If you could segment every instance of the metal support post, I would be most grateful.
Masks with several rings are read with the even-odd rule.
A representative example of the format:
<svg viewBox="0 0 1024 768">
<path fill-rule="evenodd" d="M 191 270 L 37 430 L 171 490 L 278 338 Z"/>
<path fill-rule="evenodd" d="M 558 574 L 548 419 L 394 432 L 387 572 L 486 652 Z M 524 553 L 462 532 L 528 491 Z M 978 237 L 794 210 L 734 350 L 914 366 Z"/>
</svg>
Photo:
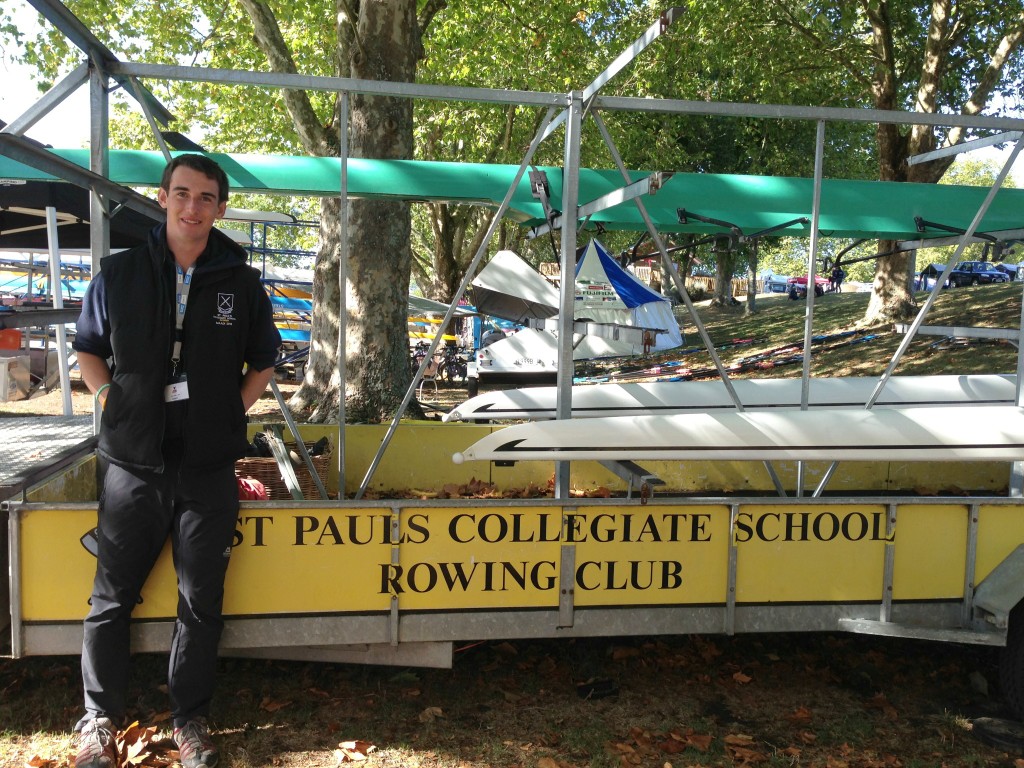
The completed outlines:
<svg viewBox="0 0 1024 768">
<path fill-rule="evenodd" d="M 348 155 L 349 151 L 348 131 L 349 111 L 349 93 L 343 90 L 339 95 L 339 140 L 340 174 L 339 226 L 340 232 L 339 257 L 339 308 L 337 350 L 337 371 L 339 383 L 339 408 L 337 446 L 337 463 L 339 483 L 339 499 L 344 499 L 346 486 L 345 435 L 347 386 L 347 278 L 349 251 Z"/>
<path fill-rule="evenodd" d="M 569 94 L 568 118 L 566 122 L 562 200 L 563 220 L 561 231 L 561 267 L 558 348 L 556 419 L 570 419 L 574 370 L 573 347 L 573 328 L 575 305 L 575 278 L 580 152 L 580 136 L 583 106 L 582 94 L 575 92 Z M 570 462 L 558 461 L 555 465 L 555 498 L 568 499 L 570 482 Z"/>
<path fill-rule="evenodd" d="M 50 262 L 49 267 L 52 305 L 54 309 L 63 309 L 59 238 L 56 214 L 56 208 L 48 205 L 45 210 Z M 57 345 L 59 353 L 58 362 L 59 376 L 62 395 L 63 413 L 66 417 L 73 415 L 73 411 L 69 369 L 66 327 L 64 322 L 56 323 Z M 44 371 L 48 371 L 48 348 L 44 346 Z"/>
</svg>

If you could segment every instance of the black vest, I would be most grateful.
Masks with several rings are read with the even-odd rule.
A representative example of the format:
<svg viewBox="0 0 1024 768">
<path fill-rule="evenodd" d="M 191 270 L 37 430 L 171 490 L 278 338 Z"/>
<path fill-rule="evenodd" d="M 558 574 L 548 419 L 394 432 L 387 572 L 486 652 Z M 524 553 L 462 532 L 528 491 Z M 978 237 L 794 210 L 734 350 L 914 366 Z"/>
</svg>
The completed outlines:
<svg viewBox="0 0 1024 768">
<path fill-rule="evenodd" d="M 175 334 L 174 271 L 160 226 L 147 244 L 106 258 L 102 266 L 113 359 L 113 377 L 103 414 L 98 450 L 107 459 L 122 466 L 153 470 L 162 470 L 165 415 L 164 389 L 170 377 L 172 342 Z M 257 302 L 268 301 L 256 271 L 244 264 L 245 252 L 215 230 L 206 251 L 197 262 L 187 302 L 183 333 L 182 367 L 187 377 L 189 399 L 171 406 L 184 408 L 184 467 L 221 467 L 244 455 L 247 446 L 245 417 L 240 390 L 246 347 L 257 312 Z"/>
</svg>

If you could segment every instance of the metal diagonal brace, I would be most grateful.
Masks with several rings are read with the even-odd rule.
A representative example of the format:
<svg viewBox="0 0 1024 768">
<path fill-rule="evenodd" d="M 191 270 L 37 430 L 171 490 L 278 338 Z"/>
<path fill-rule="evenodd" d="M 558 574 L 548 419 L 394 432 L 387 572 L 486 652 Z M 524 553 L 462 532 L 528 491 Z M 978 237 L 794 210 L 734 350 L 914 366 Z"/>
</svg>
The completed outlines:
<svg viewBox="0 0 1024 768">
<path fill-rule="evenodd" d="M 85 53 L 105 71 L 109 71 L 112 64 L 120 63 L 112 51 L 108 48 L 59 0 L 29 0 L 30 4 L 62 33 L 70 41 Z M 123 74 L 112 72 L 111 76 L 142 104 L 147 104 L 154 117 L 163 125 L 167 125 L 174 121 L 174 116 L 157 98 L 153 93 L 141 85 L 136 93 L 130 86 L 127 77 Z"/>
<path fill-rule="evenodd" d="M 623 203 L 645 195 L 654 195 L 672 176 L 674 172 L 653 172 L 644 178 L 612 191 L 578 207 L 576 219 L 587 218 L 598 212 L 609 209 Z M 564 221 L 564 214 L 553 217 L 548 217 L 549 224 L 533 228 L 528 237 L 533 238 L 546 234 L 550 231 L 561 229 Z"/>
<path fill-rule="evenodd" d="M 540 143 L 542 131 L 553 117 L 554 107 L 547 110 L 541 127 L 531 143 L 512 183 L 507 190 L 484 236 L 480 241 L 481 245 L 468 267 L 455 294 L 455 299 L 448 309 L 441 323 L 439 332 L 433 339 L 419 368 L 414 375 L 403 399 L 392 420 L 377 452 L 365 474 L 355 497 L 361 499 L 397 428 L 400 420 L 411 400 L 426 368 L 429 360 L 435 352 L 441 338 L 441 331 L 447 326 L 455 312 L 457 299 L 463 295 L 487 250 L 487 245 L 497 230 L 504 212 L 508 209 L 514 194 Z"/>
<path fill-rule="evenodd" d="M 86 189 L 92 189 L 110 200 L 118 201 L 128 208 L 150 216 L 156 221 L 161 221 L 166 217 L 166 213 L 155 200 L 144 196 L 127 187 L 121 185 L 50 152 L 25 137 L 0 132 L 0 154 L 50 175 L 61 178 Z"/>
<path fill-rule="evenodd" d="M 663 12 L 657 20 L 636 40 L 622 53 L 582 91 L 582 100 L 587 102 L 600 91 L 603 86 L 665 32 L 669 27 L 685 10 L 681 7 L 672 7 Z"/>
<path fill-rule="evenodd" d="M 665 32 L 686 9 L 676 5 L 663 11 L 654 23 L 587 86 L 582 90 L 582 99 L 585 105 L 584 113 L 589 112 L 592 100 L 599 92 L 601 88 Z M 542 140 L 546 139 L 561 125 L 567 120 L 568 110 L 563 110 L 545 130 L 542 135 Z"/>
<path fill-rule="evenodd" d="M 1008 131 L 992 136 L 966 141 L 909 157 L 906 161 L 908 165 L 922 164 L 937 159 L 944 158 L 990 146 L 1019 140 L 1024 134 L 1020 131 Z"/>
<path fill-rule="evenodd" d="M 66 98 L 89 80 L 89 67 L 87 63 L 83 63 L 52 87 L 37 101 L 19 117 L 3 128 L 0 132 L 22 135 L 42 118 L 48 114 Z"/>
</svg>

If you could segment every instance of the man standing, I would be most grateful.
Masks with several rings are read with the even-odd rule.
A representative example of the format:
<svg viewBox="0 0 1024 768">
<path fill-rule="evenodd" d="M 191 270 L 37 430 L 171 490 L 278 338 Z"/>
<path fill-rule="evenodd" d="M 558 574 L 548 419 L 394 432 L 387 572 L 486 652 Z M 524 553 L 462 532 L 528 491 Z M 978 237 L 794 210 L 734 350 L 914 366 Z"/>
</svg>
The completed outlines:
<svg viewBox="0 0 1024 768">
<path fill-rule="evenodd" d="M 245 413 L 261 395 L 271 378 L 281 340 L 257 272 L 246 264 L 246 252 L 213 226 L 225 214 L 229 179 L 216 163 L 202 155 L 181 155 L 166 165 L 157 199 L 167 212 L 167 221 L 153 230 L 146 244 L 107 258 L 86 294 L 74 344 L 83 378 L 103 410 L 97 453 L 106 465 L 99 508 L 97 569 L 84 632 L 82 659 L 85 714 L 77 724 L 76 768 L 113 768 L 117 765 L 116 734 L 126 710 L 131 614 L 144 584 L 169 535 L 180 594 L 167 674 L 175 740 L 184 768 L 213 768 L 219 759 L 207 725 L 221 631 L 224 581 L 238 512 L 238 492 L 233 466 L 247 446 Z"/>
</svg>

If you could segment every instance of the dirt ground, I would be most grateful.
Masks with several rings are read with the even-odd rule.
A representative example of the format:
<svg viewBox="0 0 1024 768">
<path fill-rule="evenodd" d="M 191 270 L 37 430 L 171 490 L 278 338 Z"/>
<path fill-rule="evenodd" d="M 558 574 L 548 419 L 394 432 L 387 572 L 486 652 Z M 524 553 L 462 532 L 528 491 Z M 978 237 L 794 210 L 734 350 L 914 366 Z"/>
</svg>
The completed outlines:
<svg viewBox="0 0 1024 768">
<path fill-rule="evenodd" d="M 41 392 L 28 399 L 0 403 L 0 417 L 42 415 L 62 415 L 64 406 L 61 390 L 57 387 L 47 393 Z M 435 392 L 432 386 L 424 390 L 424 399 L 429 404 L 447 411 L 467 398 L 467 389 L 458 382 L 450 385 L 442 381 Z M 92 414 L 93 398 L 80 378 L 77 369 L 71 372 L 72 415 Z M 270 387 L 250 410 L 249 415 L 251 420 L 280 420 L 280 409 Z M 299 387 L 299 382 L 280 375 L 277 379 L 278 387 L 286 402 Z"/>
<path fill-rule="evenodd" d="M 64 411 L 64 398 L 59 386 L 48 392 L 40 392 L 28 399 L 0 403 L 0 418 L 11 416 L 50 415 L 62 415 Z M 91 414 L 93 410 L 93 399 L 76 369 L 71 372 L 72 415 L 84 415 Z M 269 416 L 280 412 L 272 392 L 269 388 L 249 412 L 254 416 Z M 294 393 L 299 383 L 292 380 L 279 378 L 278 386 L 286 400 Z"/>
<path fill-rule="evenodd" d="M 218 670 L 219 686 L 213 704 L 213 732 L 223 751 L 223 768 L 318 768 L 355 764 L 376 768 L 688 768 L 699 766 L 813 766 L 817 768 L 1022 768 L 1024 761 L 1019 734 L 993 741 L 983 726 L 1004 714 L 998 699 L 995 649 L 835 634 L 606 638 L 467 643 L 456 648 L 453 669 L 370 667 L 346 664 L 223 659 Z M 76 656 L 0 661 L 0 767 L 68 768 L 73 758 L 69 730 L 81 711 L 81 687 Z M 135 766 L 171 766 L 177 758 L 167 733 L 166 655 L 139 655 L 134 662 L 128 717 L 148 729 L 132 743 Z"/>
</svg>

